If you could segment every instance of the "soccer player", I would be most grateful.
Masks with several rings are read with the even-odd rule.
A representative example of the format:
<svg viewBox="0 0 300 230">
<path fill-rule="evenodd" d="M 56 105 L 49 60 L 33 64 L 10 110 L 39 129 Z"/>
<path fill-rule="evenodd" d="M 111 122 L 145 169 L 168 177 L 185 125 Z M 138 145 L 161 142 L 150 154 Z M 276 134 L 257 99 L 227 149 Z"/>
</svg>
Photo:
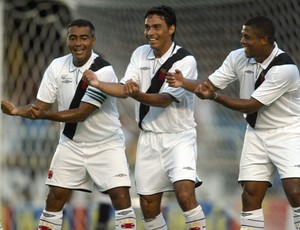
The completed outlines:
<svg viewBox="0 0 300 230">
<path fill-rule="evenodd" d="M 125 144 L 116 104 L 116 99 L 92 87 L 87 87 L 81 80 L 83 72 L 89 68 L 93 70 L 98 79 L 107 82 L 117 82 L 117 78 L 113 69 L 109 63 L 93 52 L 93 47 L 96 41 L 94 26 L 91 22 L 83 19 L 71 21 L 67 28 L 67 44 L 71 54 L 53 60 L 46 70 L 37 95 L 37 100 L 32 104 L 21 107 L 17 107 L 8 101 L 1 101 L 1 107 L 3 112 L 10 115 L 34 119 L 45 119 L 62 122 L 60 140 L 50 166 L 46 183 L 49 187 L 49 192 L 46 199 L 46 205 L 41 215 L 39 225 L 39 230 L 61 230 L 63 218 L 63 207 L 71 194 L 72 190 L 91 192 L 94 184 L 100 192 L 108 193 L 115 211 L 116 229 L 136 229 L 136 219 L 129 194 L 130 178 L 127 160 L 125 153 Z M 56 100 L 58 104 L 58 112 L 47 111 Z"/>
<path fill-rule="evenodd" d="M 221 66 L 203 82 L 182 78 L 186 75 L 178 70 L 174 73 L 168 73 L 167 81 L 171 87 L 182 87 L 196 94 L 200 99 L 209 99 L 237 111 L 244 113 L 248 123 L 240 162 L 239 181 L 243 188 L 242 197 L 242 209 L 240 220 L 242 230 L 253 230 L 264 229 L 264 219 L 262 207 L 262 203 L 267 190 L 273 183 L 276 168 L 281 178 L 283 187 L 288 200 L 293 209 L 294 222 L 296 229 L 300 230 L 300 98 L 300 81 L 299 70 L 290 57 L 278 47 L 275 41 L 275 29 L 272 21 L 264 16 L 256 16 L 246 21 L 241 30 L 241 43 L 243 48 L 232 51 L 227 57 Z M 231 97 L 217 93 L 216 90 L 223 89 L 234 80 L 240 80 L 240 98 Z"/>
<path fill-rule="evenodd" d="M 195 58 L 187 51 L 174 42 L 176 27 L 176 15 L 172 8 L 163 5 L 150 8 L 145 14 L 145 27 L 144 34 L 149 44 L 138 47 L 133 53 L 125 74 L 119 83 L 107 83 L 97 79 L 92 71 L 88 70 L 84 73 L 84 80 L 91 85 L 110 95 L 125 98 L 129 96 L 136 100 L 136 119 L 141 130 L 138 142 L 135 170 L 135 176 L 137 192 L 139 194 L 145 229 L 167 230 L 167 226 L 161 211 L 161 201 L 164 192 L 175 191 L 176 197 L 185 217 L 186 229 L 205 229 L 206 225 L 205 217 L 201 207 L 197 202 L 195 193 L 197 148 L 196 147 L 196 134 L 194 116 L 194 98 L 193 94 L 182 89 L 176 89 L 168 86 L 165 82 L 165 74 L 169 69 L 173 71 L 178 68 L 182 69 L 186 77 L 190 79 L 197 79 L 197 68 Z"/>
</svg>

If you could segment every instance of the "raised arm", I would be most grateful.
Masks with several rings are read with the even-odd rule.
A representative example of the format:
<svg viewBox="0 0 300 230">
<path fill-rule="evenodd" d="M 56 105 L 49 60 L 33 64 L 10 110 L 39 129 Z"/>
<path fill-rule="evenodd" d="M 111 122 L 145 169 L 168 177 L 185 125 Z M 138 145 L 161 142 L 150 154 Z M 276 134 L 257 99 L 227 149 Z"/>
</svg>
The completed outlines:
<svg viewBox="0 0 300 230">
<path fill-rule="evenodd" d="M 124 85 L 123 85 L 119 83 L 115 83 L 99 81 L 97 78 L 97 77 L 94 72 L 90 70 L 86 70 L 83 74 L 83 79 L 87 84 L 99 89 L 100 90 L 104 93 L 105 93 L 112 96 L 122 98 L 126 98 L 127 96 L 124 90 Z"/>
<path fill-rule="evenodd" d="M 135 82 L 131 80 L 129 80 L 125 83 L 124 88 L 124 90 L 127 96 L 129 96 L 138 101 L 144 104 L 151 106 L 160 107 L 165 108 L 170 104 L 176 99 L 174 97 L 167 93 L 144 93 L 139 90 L 139 85 Z"/>
<path fill-rule="evenodd" d="M 197 87 L 202 81 L 198 80 L 193 80 L 184 78 L 181 71 L 177 69 L 176 68 L 175 72 L 168 72 L 166 75 L 166 82 L 170 85 L 168 86 L 177 88 L 180 87 L 191 92 L 194 92 Z"/>
<path fill-rule="evenodd" d="M 201 84 L 196 88 L 195 92 L 196 96 L 200 98 L 201 99 L 209 99 L 214 101 L 230 109 L 249 114 L 253 113 L 259 110 L 263 105 L 262 103 L 255 99 L 251 97 L 250 99 L 244 99 L 232 97 L 220 94 L 215 92 L 215 90 L 211 83 L 209 81 L 205 81 L 205 82 Z"/>
<path fill-rule="evenodd" d="M 20 106 L 18 107 L 11 102 L 7 100 L 2 100 L 1 103 L 1 109 L 3 113 L 12 116 L 20 116 L 26 118 L 31 118 L 29 114 L 28 114 L 31 108 L 35 106 L 38 107 L 42 110 L 47 110 L 50 108 L 51 104 L 46 103 L 39 100 L 36 100 L 34 103 L 23 106 Z"/>
<path fill-rule="evenodd" d="M 60 122 L 81 122 L 85 121 L 88 116 L 94 111 L 99 108 L 91 104 L 83 102 L 82 101 L 80 105 L 78 108 L 61 111 L 56 112 L 46 111 L 42 110 L 39 106 L 33 105 L 32 106 L 28 113 L 31 119 L 42 119 L 55 121 Z"/>
</svg>

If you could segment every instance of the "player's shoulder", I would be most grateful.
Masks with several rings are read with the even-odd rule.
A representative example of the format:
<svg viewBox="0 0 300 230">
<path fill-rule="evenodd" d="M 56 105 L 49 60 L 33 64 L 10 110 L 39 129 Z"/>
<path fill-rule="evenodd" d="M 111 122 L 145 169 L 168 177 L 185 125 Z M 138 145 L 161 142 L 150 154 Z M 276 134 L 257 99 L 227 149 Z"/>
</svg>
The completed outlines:
<svg viewBox="0 0 300 230">
<path fill-rule="evenodd" d="M 51 63 L 51 65 L 58 66 L 63 65 L 67 63 L 70 63 L 72 59 L 72 55 L 70 54 L 65 55 L 60 57 L 58 57 L 54 59 L 53 60 Z"/>
</svg>

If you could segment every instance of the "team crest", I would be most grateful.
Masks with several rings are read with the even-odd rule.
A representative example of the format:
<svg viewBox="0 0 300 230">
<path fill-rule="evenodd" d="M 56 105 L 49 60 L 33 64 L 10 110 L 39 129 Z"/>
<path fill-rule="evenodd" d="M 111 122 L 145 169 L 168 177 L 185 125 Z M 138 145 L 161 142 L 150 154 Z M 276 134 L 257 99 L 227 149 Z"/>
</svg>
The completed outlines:
<svg viewBox="0 0 300 230">
<path fill-rule="evenodd" d="M 160 81 L 164 81 L 165 79 L 166 73 L 167 71 L 165 69 L 161 68 L 160 71 L 159 75 L 159 79 Z"/>
</svg>

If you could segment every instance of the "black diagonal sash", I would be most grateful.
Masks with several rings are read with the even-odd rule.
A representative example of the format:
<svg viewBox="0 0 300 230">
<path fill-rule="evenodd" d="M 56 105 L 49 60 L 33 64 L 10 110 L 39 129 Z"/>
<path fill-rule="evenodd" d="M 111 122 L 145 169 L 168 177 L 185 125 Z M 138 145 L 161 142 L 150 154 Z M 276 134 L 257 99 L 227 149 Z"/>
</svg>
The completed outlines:
<svg viewBox="0 0 300 230">
<path fill-rule="evenodd" d="M 158 93 L 165 80 L 165 76 L 168 71 L 172 66 L 173 64 L 179 60 L 180 60 L 189 55 L 191 55 L 188 51 L 183 48 L 181 48 L 177 50 L 177 52 L 167 59 L 163 64 L 158 70 L 154 76 L 151 81 L 151 84 L 146 93 Z M 138 125 L 142 130 L 142 121 L 148 112 L 150 108 L 151 107 L 140 102 L 139 115 L 139 121 Z"/>
<path fill-rule="evenodd" d="M 289 55 L 285 53 L 281 53 L 272 60 L 266 69 L 262 71 L 259 77 L 255 83 L 255 89 L 256 89 L 261 85 L 265 78 L 266 73 L 274 66 L 279 65 L 291 64 L 295 64 Z M 258 110 L 257 112 L 251 114 L 247 114 L 246 119 L 246 120 L 253 129 L 255 127 L 256 119 L 258 114 Z"/>
<path fill-rule="evenodd" d="M 73 98 L 70 105 L 69 109 L 71 109 L 78 108 L 80 104 L 81 100 L 84 95 L 86 91 L 87 86 L 83 80 L 81 79 L 77 87 Z M 102 68 L 106 66 L 109 66 L 110 64 L 99 56 L 98 57 L 94 59 L 94 61 L 90 67 L 89 69 L 95 72 Z M 77 127 L 77 123 L 72 123 L 65 123 L 65 126 L 63 132 L 64 135 L 71 139 L 73 139 Z"/>
</svg>

